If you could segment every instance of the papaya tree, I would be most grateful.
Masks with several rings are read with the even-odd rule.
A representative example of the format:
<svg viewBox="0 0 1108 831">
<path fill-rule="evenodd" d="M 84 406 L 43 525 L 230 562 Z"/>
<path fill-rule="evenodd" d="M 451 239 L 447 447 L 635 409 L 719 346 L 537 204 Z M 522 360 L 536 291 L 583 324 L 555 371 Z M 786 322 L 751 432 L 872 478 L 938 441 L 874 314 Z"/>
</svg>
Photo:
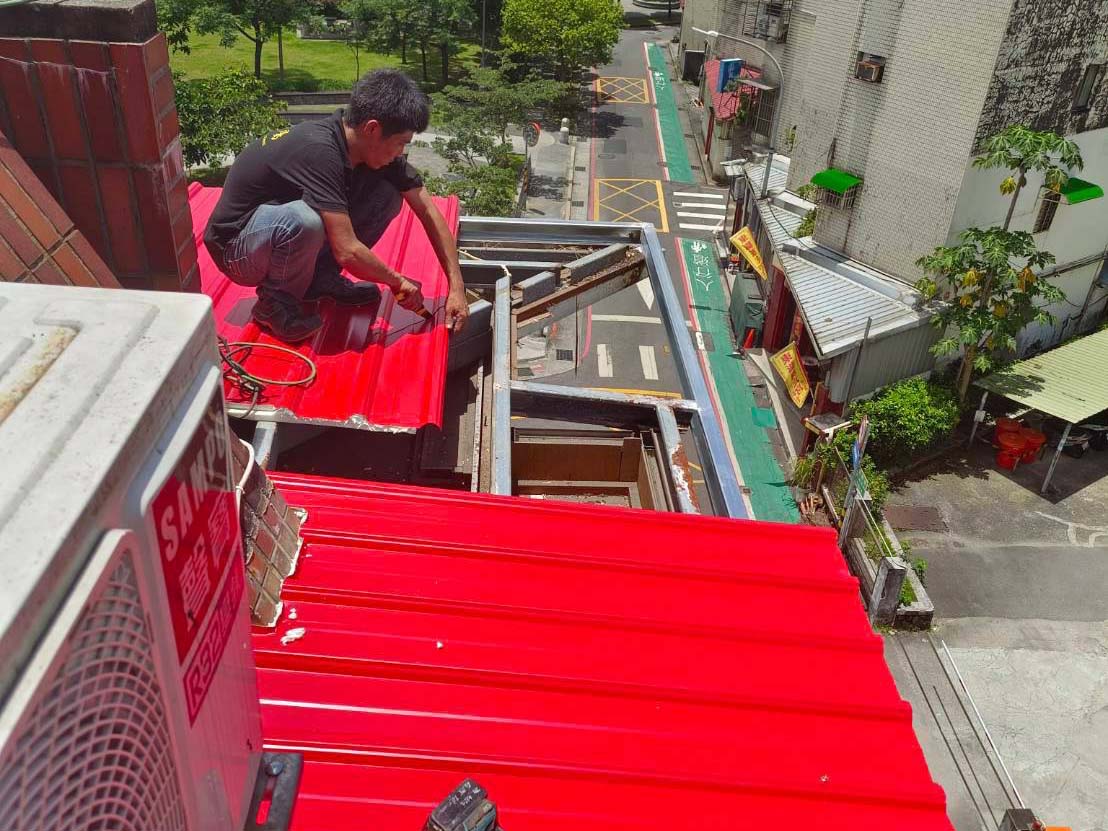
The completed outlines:
<svg viewBox="0 0 1108 831">
<path fill-rule="evenodd" d="M 1054 319 L 1042 306 L 1063 299 L 1064 293 L 1035 271 L 1056 261 L 1051 253 L 1038 250 L 1030 233 L 993 227 L 986 229 L 970 228 L 961 232 L 957 246 L 939 247 L 916 262 L 926 275 L 915 285 L 928 300 L 943 300 L 933 319 L 934 326 L 955 333 L 942 338 L 932 349 L 937 354 L 949 354 L 964 350 L 956 386 L 960 398 L 964 399 L 974 370 L 985 372 L 992 370 L 997 354 L 1016 350 L 1016 335 L 1031 321 L 1049 325 Z"/>
</svg>

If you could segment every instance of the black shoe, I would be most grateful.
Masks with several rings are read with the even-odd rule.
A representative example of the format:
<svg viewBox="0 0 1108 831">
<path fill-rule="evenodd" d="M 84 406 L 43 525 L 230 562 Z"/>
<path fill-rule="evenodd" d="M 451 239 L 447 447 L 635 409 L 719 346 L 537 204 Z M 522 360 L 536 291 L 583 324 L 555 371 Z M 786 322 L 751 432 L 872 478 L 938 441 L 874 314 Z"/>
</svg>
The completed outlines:
<svg viewBox="0 0 1108 831">
<path fill-rule="evenodd" d="M 337 304 L 345 306 L 375 306 L 380 304 L 381 293 L 378 287 L 372 283 L 351 281 L 334 272 L 317 272 L 305 295 L 305 300 L 313 301 L 326 297 L 332 298 Z"/>
<path fill-rule="evenodd" d="M 268 332 L 276 338 L 289 343 L 295 343 L 306 339 L 321 329 L 323 322 L 319 315 L 302 311 L 298 302 L 292 296 L 278 292 L 259 295 L 252 312 L 252 318 L 259 327 Z"/>
</svg>

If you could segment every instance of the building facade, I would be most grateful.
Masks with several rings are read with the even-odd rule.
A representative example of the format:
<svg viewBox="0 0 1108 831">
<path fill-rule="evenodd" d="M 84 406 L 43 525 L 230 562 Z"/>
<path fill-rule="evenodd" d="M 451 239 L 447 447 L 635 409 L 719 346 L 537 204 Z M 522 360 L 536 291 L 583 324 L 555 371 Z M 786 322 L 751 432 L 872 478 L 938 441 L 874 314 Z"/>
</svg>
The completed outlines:
<svg viewBox="0 0 1108 831">
<path fill-rule="evenodd" d="M 1104 262 L 1108 233 L 1102 189 L 1108 182 L 1108 6 L 1104 0 L 801 0 L 776 4 L 754 0 L 688 0 L 680 48 L 708 51 L 708 60 L 735 56 L 766 71 L 764 78 L 777 86 L 780 111 L 771 147 L 790 156 L 787 189 L 794 192 L 816 179 L 820 204 L 813 241 L 909 284 L 921 276 L 914 262 L 937 246 L 954 243 L 963 229 L 1002 224 L 1010 202 L 998 189 L 1008 172 L 971 167 L 984 139 L 1013 124 L 1061 133 L 1078 143 L 1086 164 L 1075 182 L 1078 198 L 1052 196 L 1031 175 L 1018 198 L 1012 229 L 1034 231 L 1039 248 L 1053 252 L 1058 264 L 1045 274 L 1066 293 L 1066 299 L 1050 309 L 1057 321 L 1050 327 L 1028 327 L 1021 338 L 1021 351 L 1048 347 L 1062 338 L 1093 327 L 1103 316 L 1108 294 L 1108 275 Z M 781 15 L 788 25 L 773 37 L 762 36 L 748 23 L 761 9 Z M 772 137 L 731 130 L 746 146 L 733 147 L 727 155 L 741 157 Z M 777 58 L 782 74 L 757 50 L 739 40 L 755 43 Z M 719 38 L 695 31 L 720 31 Z"/>
</svg>

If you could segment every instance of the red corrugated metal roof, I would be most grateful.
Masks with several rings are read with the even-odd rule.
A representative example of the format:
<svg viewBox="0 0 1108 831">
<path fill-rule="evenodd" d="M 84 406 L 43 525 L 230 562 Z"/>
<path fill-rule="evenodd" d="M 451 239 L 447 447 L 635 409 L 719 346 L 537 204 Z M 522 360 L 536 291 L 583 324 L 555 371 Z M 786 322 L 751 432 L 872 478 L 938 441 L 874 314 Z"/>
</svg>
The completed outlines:
<svg viewBox="0 0 1108 831">
<path fill-rule="evenodd" d="M 331 424 L 370 428 L 415 430 L 426 424 L 441 424 L 449 333 L 442 324 L 447 282 L 430 243 L 414 214 L 406 205 L 373 250 L 393 268 L 421 282 L 431 310 L 437 311 L 434 325 L 399 307 L 386 290 L 376 322 L 364 313 L 324 303 L 320 306 L 326 325 L 313 339 L 296 348 L 315 362 L 319 374 L 311 386 L 268 387 L 251 416 L 255 418 Z M 203 292 L 213 300 L 218 331 L 226 340 L 281 344 L 259 330 L 249 319 L 255 291 L 232 283 L 215 265 L 200 241 L 221 190 L 193 184 L 189 191 Z M 302 363 L 260 352 L 246 365 L 262 376 L 280 378 L 303 377 Z M 456 233 L 459 211 L 457 199 L 435 199 L 448 222 Z M 224 390 L 230 406 L 249 406 L 250 396 L 228 383 Z"/>
<path fill-rule="evenodd" d="M 639 831 L 717 828 L 950 830 L 942 790 L 932 781 L 912 728 L 910 708 L 899 696 L 831 532 L 816 528 L 676 515 L 278 474 L 273 479 L 290 504 L 306 508 L 305 547 L 298 573 L 284 586 L 285 613 L 275 632 L 254 634 L 267 747 L 302 750 L 307 758 L 294 831 L 411 831 L 420 827 L 430 808 L 468 774 L 489 788 L 508 831 Z M 305 633 L 283 645 L 280 639 L 299 626 Z"/>
</svg>

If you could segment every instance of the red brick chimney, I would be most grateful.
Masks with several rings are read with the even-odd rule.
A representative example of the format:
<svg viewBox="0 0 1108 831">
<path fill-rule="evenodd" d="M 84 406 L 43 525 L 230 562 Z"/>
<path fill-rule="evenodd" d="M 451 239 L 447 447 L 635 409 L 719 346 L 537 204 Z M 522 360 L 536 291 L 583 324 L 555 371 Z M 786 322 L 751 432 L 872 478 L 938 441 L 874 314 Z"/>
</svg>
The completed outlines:
<svg viewBox="0 0 1108 831">
<path fill-rule="evenodd" d="M 38 0 L 0 12 L 0 128 L 125 288 L 199 290 L 199 279 L 179 139 L 179 129 L 165 36 L 157 31 L 153 0 Z"/>
</svg>

